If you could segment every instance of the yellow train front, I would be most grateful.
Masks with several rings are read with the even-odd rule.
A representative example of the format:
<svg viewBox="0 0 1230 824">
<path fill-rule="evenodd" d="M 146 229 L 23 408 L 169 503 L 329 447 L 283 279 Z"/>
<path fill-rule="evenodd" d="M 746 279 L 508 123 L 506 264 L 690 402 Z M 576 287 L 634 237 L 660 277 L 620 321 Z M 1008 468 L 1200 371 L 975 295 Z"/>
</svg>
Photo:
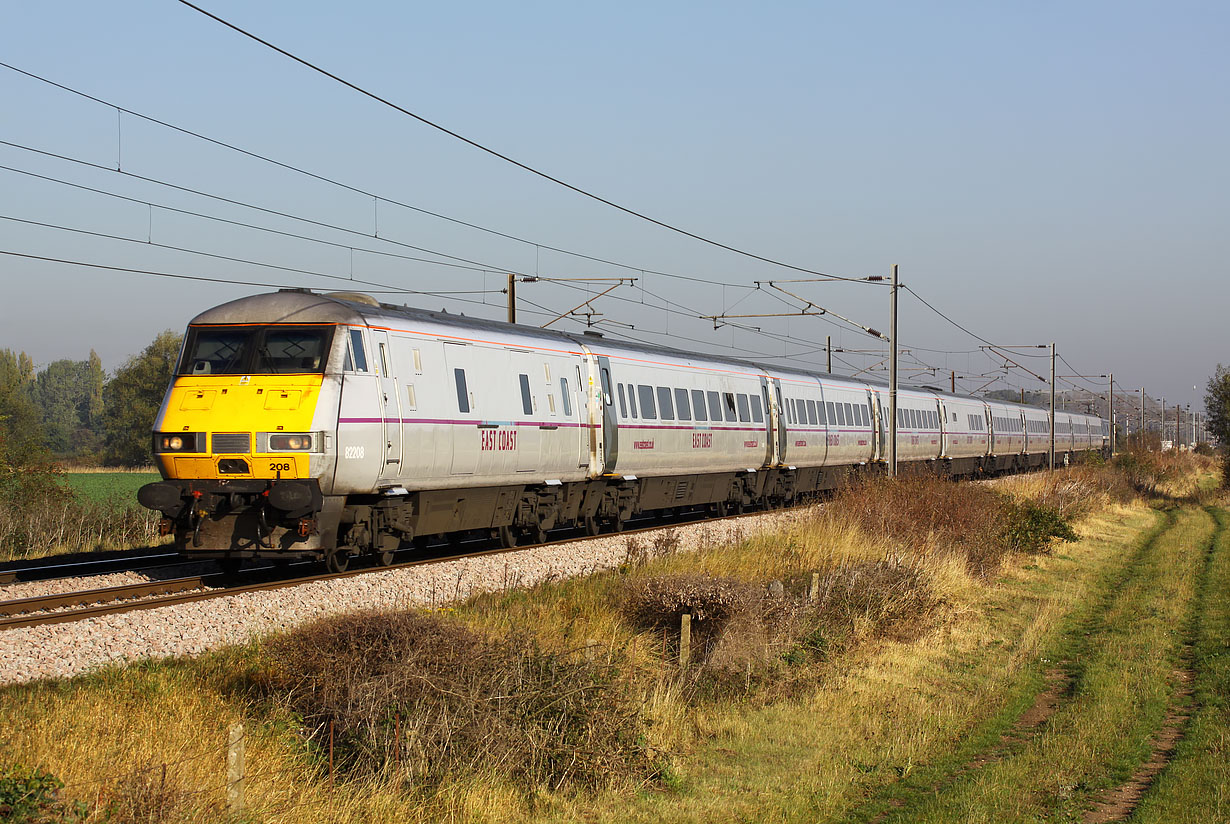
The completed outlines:
<svg viewBox="0 0 1230 824">
<path fill-rule="evenodd" d="M 345 355 L 343 324 L 362 320 L 336 301 L 314 300 L 282 293 L 238 301 L 206 312 L 194 319 L 187 330 L 177 367 L 154 425 L 152 452 L 164 480 L 141 488 L 138 498 L 145 507 L 163 512 L 162 533 L 175 535 L 177 548 L 202 556 L 219 558 L 236 567 L 243 558 L 266 556 L 281 558 L 319 557 L 336 543 L 337 512 L 330 513 L 321 486 L 333 477 L 341 360 Z"/>
</svg>

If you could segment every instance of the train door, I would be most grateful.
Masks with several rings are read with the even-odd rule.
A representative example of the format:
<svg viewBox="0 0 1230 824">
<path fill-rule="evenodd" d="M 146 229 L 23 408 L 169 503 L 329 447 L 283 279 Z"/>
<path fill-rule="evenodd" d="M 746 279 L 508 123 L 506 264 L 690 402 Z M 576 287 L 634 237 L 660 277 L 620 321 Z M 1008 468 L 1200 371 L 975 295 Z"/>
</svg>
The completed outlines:
<svg viewBox="0 0 1230 824">
<path fill-rule="evenodd" d="M 598 356 L 597 360 L 599 365 L 602 409 L 603 449 L 604 472 L 611 473 L 615 471 L 618 458 L 618 437 L 617 420 L 615 415 L 613 382 L 611 377 L 609 359 L 605 356 Z"/>
<path fill-rule="evenodd" d="M 772 396 L 775 403 L 773 410 L 773 424 L 776 428 L 776 454 L 773 464 L 785 464 L 787 459 L 788 442 L 789 434 L 787 427 L 787 419 L 783 402 L 780 379 L 772 378 L 773 391 Z"/>
<path fill-rule="evenodd" d="M 771 467 L 775 462 L 774 457 L 777 450 L 777 444 L 774 432 L 775 423 L 774 419 L 775 415 L 771 402 L 767 377 L 762 375 L 760 379 L 762 399 L 762 404 L 764 411 L 764 432 L 765 454 L 762 465 Z"/>
<path fill-rule="evenodd" d="M 385 458 L 381 475 L 381 479 L 396 478 L 401 474 L 402 448 L 401 419 L 401 402 L 389 338 L 387 331 L 372 329 L 372 335 L 376 350 L 376 368 L 379 374 L 380 407 L 382 416 L 385 447 Z"/>
<path fill-rule="evenodd" d="M 886 443 L 884 434 L 885 428 L 878 393 L 867 390 L 867 401 L 870 412 L 870 421 L 872 429 L 871 442 L 873 446 L 873 452 L 872 461 L 880 461 L 885 460 Z"/>
<path fill-rule="evenodd" d="M 442 433 L 449 439 L 451 451 L 450 474 L 474 474 L 478 458 L 482 433 L 472 412 L 474 396 L 470 383 L 477 377 L 471 367 L 470 345 L 445 342 L 444 347 L 448 393 L 453 399 L 452 408 L 457 410 L 443 417 L 456 420 L 443 426 Z"/>
<path fill-rule="evenodd" d="M 547 417 L 545 394 L 540 390 L 541 382 L 535 379 L 543 370 L 539 357 L 530 353 L 517 351 L 511 357 L 512 373 L 517 382 L 516 395 L 516 413 L 515 420 L 519 425 L 515 427 L 515 467 L 518 472 L 540 471 L 542 460 L 542 427 Z M 506 379 L 502 375 L 492 374 L 488 377 L 493 384 Z"/>
</svg>

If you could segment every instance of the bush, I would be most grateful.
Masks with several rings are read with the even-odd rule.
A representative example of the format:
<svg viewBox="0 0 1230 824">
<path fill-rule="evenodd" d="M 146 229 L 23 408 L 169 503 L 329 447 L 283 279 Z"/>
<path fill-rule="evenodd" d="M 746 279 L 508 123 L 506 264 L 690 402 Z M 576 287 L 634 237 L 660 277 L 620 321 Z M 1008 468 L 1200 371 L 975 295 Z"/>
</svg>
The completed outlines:
<svg viewBox="0 0 1230 824">
<path fill-rule="evenodd" d="M 550 652 L 528 637 L 487 638 L 436 614 L 402 612 L 362 614 L 327 619 L 272 640 L 267 647 L 273 664 L 262 687 L 302 717 L 312 743 L 325 747 L 331 723 L 341 768 L 354 774 L 372 774 L 399 767 L 410 782 L 424 789 L 465 776 L 491 772 L 507 776 L 529 792 L 542 785 L 553 789 L 599 785 L 631 775 L 648 774 L 651 768 L 641 743 L 643 729 L 638 706 L 630 697 L 622 659 L 608 650 L 597 656 Z"/>
<path fill-rule="evenodd" d="M 1005 511 L 1004 521 L 999 537 L 1002 542 L 1015 551 L 1033 554 L 1048 551 L 1052 537 L 1065 542 L 1078 541 L 1078 536 L 1068 521 L 1055 508 L 1027 500 L 1009 501 Z"/>
<path fill-rule="evenodd" d="M 64 785 L 58 778 L 42 770 L 10 764 L 0 767 L 0 821 L 16 824 L 56 824 L 83 821 L 88 814 L 88 807 L 82 802 L 63 802 L 58 799 L 58 792 Z"/>
</svg>

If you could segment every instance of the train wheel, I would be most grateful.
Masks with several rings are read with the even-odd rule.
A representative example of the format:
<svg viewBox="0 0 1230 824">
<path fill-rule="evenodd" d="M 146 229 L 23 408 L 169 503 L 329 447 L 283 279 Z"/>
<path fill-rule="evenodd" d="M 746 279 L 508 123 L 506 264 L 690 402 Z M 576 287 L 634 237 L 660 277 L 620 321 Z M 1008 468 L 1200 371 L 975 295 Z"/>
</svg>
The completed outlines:
<svg viewBox="0 0 1230 824">
<path fill-rule="evenodd" d="M 392 565 L 395 554 L 393 550 L 385 550 L 383 551 L 378 551 L 375 555 L 375 559 L 380 566 L 387 567 Z"/>
<path fill-rule="evenodd" d="M 623 531 L 625 527 L 625 523 L 622 517 L 618 515 L 611 519 L 610 523 L 611 531 L 614 533 L 618 533 Z"/>
<path fill-rule="evenodd" d="M 497 537 L 501 546 L 505 548 L 512 548 L 516 546 L 518 542 L 518 532 L 510 525 L 497 527 Z"/>
<path fill-rule="evenodd" d="M 591 537 L 596 536 L 601 533 L 601 525 L 596 517 L 586 516 L 584 519 L 583 527 L 586 535 Z"/>
<path fill-rule="evenodd" d="M 523 532 L 524 542 L 529 545 L 546 543 L 548 539 L 547 531 L 540 526 L 533 526 L 525 528 Z"/>
<path fill-rule="evenodd" d="M 348 569 L 350 558 L 350 554 L 346 548 L 340 547 L 328 553 L 325 557 L 325 565 L 327 570 L 332 573 L 337 573 L 344 572 Z"/>
</svg>

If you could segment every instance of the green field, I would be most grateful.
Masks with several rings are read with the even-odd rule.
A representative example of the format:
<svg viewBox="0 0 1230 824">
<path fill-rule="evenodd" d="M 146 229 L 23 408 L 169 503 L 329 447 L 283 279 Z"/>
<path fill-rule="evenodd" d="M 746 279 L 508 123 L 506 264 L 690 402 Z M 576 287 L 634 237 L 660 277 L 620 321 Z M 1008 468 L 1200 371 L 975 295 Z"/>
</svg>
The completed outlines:
<svg viewBox="0 0 1230 824">
<path fill-rule="evenodd" d="M 137 490 L 143 485 L 161 479 L 157 472 L 120 472 L 66 472 L 64 476 L 69 486 L 82 500 L 111 504 L 121 509 L 137 505 L 136 496 Z"/>
</svg>

